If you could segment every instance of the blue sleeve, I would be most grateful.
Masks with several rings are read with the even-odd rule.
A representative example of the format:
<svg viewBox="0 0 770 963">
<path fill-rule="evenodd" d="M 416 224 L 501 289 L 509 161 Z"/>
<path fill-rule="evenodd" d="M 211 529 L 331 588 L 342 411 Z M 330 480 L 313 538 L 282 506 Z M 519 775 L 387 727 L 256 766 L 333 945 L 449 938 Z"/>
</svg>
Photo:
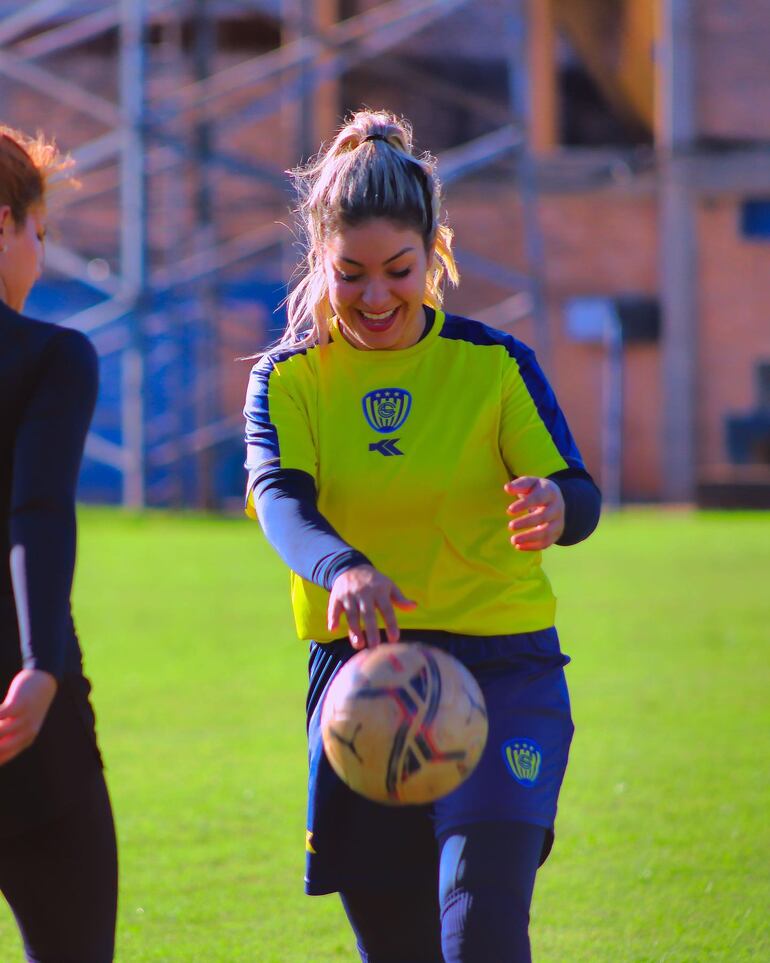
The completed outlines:
<svg viewBox="0 0 770 963">
<path fill-rule="evenodd" d="M 78 332 L 61 328 L 46 347 L 17 430 L 14 449 L 11 502 L 9 516 L 10 562 L 24 668 L 44 670 L 59 678 L 64 668 L 66 647 L 71 633 L 70 595 L 74 571 L 76 543 L 75 494 L 84 445 L 95 404 L 98 386 L 98 358 L 90 341 Z"/>
<path fill-rule="evenodd" d="M 329 590 L 340 573 L 358 565 L 371 564 L 367 557 L 346 543 L 317 508 L 317 496 L 314 479 L 308 473 L 295 469 L 273 469 L 261 474 L 252 489 L 253 498 L 257 516 L 267 538 L 285 563 L 300 576 Z"/>
<path fill-rule="evenodd" d="M 595 529 L 599 521 L 601 506 L 601 493 L 588 472 L 578 469 L 567 469 L 547 476 L 558 485 L 564 499 L 565 507 L 565 528 L 556 544 L 567 546 L 575 544 L 587 538 Z"/>
</svg>

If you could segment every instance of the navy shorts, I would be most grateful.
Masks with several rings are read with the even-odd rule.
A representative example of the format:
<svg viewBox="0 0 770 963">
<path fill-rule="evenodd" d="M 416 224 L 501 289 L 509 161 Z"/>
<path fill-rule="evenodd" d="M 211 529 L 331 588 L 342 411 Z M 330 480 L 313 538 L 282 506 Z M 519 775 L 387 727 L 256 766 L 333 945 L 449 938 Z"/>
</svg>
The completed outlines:
<svg viewBox="0 0 770 963">
<path fill-rule="evenodd" d="M 531 823 L 548 829 L 542 860 L 546 859 L 552 843 L 557 802 L 567 763 L 573 728 L 564 668 L 570 659 L 562 653 L 555 628 L 505 636 L 470 637 L 432 631 L 401 631 L 402 641 L 423 641 L 447 651 L 464 663 L 477 678 L 486 699 L 489 721 L 489 736 L 480 762 L 468 780 L 453 793 L 429 805 L 393 807 L 372 802 L 353 792 L 336 776 L 324 754 L 320 730 L 321 703 L 326 689 L 339 668 L 355 653 L 347 639 L 310 646 L 308 703 L 309 783 L 307 830 L 306 892 L 316 896 L 363 883 L 388 885 L 416 872 L 419 866 L 436 866 L 436 841 L 459 827 L 478 822 L 506 820 Z"/>
</svg>

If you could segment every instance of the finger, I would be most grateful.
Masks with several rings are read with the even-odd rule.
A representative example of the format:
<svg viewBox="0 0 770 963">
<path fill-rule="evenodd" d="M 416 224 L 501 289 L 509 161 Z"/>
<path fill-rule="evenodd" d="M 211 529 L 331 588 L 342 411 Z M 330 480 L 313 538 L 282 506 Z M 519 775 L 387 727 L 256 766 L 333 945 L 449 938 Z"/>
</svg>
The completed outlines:
<svg viewBox="0 0 770 963">
<path fill-rule="evenodd" d="M 379 609 L 385 624 L 385 628 L 387 640 L 390 643 L 398 642 L 400 636 L 400 632 L 396 616 L 392 602 L 396 602 L 395 597 L 387 599 L 385 603 L 379 605 Z"/>
<path fill-rule="evenodd" d="M 540 501 L 530 495 L 526 495 L 508 505 L 506 509 L 507 513 L 513 516 L 517 516 L 540 506 Z"/>
<path fill-rule="evenodd" d="M 546 510 L 542 506 L 517 517 L 508 523 L 508 528 L 512 531 L 520 531 L 532 528 L 551 520 L 545 517 Z"/>
<path fill-rule="evenodd" d="M 517 531 L 513 537 L 518 542 L 525 542 L 534 540 L 543 533 L 550 523 L 544 522 L 539 519 L 535 519 L 522 531 Z"/>
<path fill-rule="evenodd" d="M 343 604 L 348 625 L 348 636 L 353 647 L 357 649 L 364 648 L 366 643 L 361 631 L 360 616 L 360 604 L 358 598 L 354 598 Z"/>
<path fill-rule="evenodd" d="M 397 586 L 394 585 L 392 589 L 390 598 L 393 604 L 400 609 L 405 610 L 413 609 L 417 606 L 417 602 L 406 597 Z"/>
<path fill-rule="evenodd" d="M 504 485 L 504 490 L 510 494 L 528 493 L 538 483 L 539 478 L 532 476 L 520 476 L 508 482 Z"/>
<path fill-rule="evenodd" d="M 524 551 L 542 551 L 556 543 L 560 534 L 560 530 L 558 526 L 548 525 L 538 532 L 533 534 L 528 532 L 526 536 L 517 536 L 516 541 L 511 540 L 515 548 Z"/>
<path fill-rule="evenodd" d="M 341 601 L 335 597 L 330 597 L 327 612 L 327 625 L 329 630 L 333 631 L 338 628 L 342 609 Z"/>
<path fill-rule="evenodd" d="M 35 740 L 34 736 L 27 732 L 23 732 L 0 740 L 0 765 L 6 762 L 8 762 L 31 745 Z"/>
<path fill-rule="evenodd" d="M 362 607 L 363 621 L 363 632 L 366 642 L 369 647 L 376 647 L 380 642 L 380 633 L 376 615 L 376 609 L 372 606 L 367 605 Z"/>
<path fill-rule="evenodd" d="M 6 740 L 0 741 L 0 767 L 15 758 L 31 744 L 31 740 L 29 743 L 18 739 Z"/>
<path fill-rule="evenodd" d="M 4 719 L 0 724 L 0 739 L 3 739 L 16 736 L 20 732 L 24 731 L 28 724 L 23 720 L 17 717 Z"/>
<path fill-rule="evenodd" d="M 515 501 L 509 505 L 507 511 L 511 514 L 517 514 L 527 510 L 552 504 L 553 498 L 553 493 L 548 489 L 541 486 L 537 486 L 527 493 L 522 495 Z"/>
<path fill-rule="evenodd" d="M 563 514 L 558 505 L 555 501 L 536 506 L 524 513 L 518 514 L 508 525 L 509 529 L 517 531 L 538 525 L 561 522 Z"/>
<path fill-rule="evenodd" d="M 530 529 L 523 533 L 519 533 L 511 537 L 510 541 L 514 547 L 520 550 L 537 550 L 543 547 L 543 542 L 545 538 L 548 527 L 547 525 L 541 525 Z"/>
</svg>

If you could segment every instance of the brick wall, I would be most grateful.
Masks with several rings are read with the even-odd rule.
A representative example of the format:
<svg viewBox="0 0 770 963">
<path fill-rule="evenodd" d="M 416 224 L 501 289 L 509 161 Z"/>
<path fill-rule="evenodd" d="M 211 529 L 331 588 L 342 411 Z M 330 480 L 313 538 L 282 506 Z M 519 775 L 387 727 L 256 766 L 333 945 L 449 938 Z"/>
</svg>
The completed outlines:
<svg viewBox="0 0 770 963">
<path fill-rule="evenodd" d="M 627 196 L 611 193 L 544 196 L 538 206 L 545 247 L 544 289 L 552 354 L 548 372 L 591 472 L 601 478 L 602 385 L 605 351 L 597 345 L 576 344 L 565 335 L 564 302 L 574 296 L 656 295 L 657 281 L 656 201 L 653 195 Z M 625 350 L 623 440 L 623 491 L 627 499 L 651 499 L 660 495 L 660 470 L 659 439 L 661 431 L 659 350 L 653 345 L 631 345 Z M 521 216 L 517 198 L 509 186 L 501 183 L 454 185 L 447 196 L 447 209 L 456 233 L 458 246 L 525 271 L 522 249 Z M 510 290 L 491 286 L 467 270 L 458 291 L 449 294 L 448 309 L 472 315 L 510 294 Z M 510 331 L 533 346 L 537 336 L 530 320 L 515 324 Z"/>
<path fill-rule="evenodd" d="M 755 370 L 758 360 L 770 361 L 770 242 L 747 241 L 741 237 L 739 222 L 739 198 L 725 198 L 703 202 L 698 215 L 699 255 L 699 303 L 700 341 L 698 347 L 698 460 L 703 467 L 727 462 L 724 422 L 725 415 L 748 412 L 756 406 Z"/>
<path fill-rule="evenodd" d="M 696 104 L 697 129 L 702 136 L 715 138 L 759 140 L 770 138 L 770 112 L 767 108 L 770 97 L 770 6 L 765 0 L 695 0 L 692 4 L 695 32 Z"/>
</svg>

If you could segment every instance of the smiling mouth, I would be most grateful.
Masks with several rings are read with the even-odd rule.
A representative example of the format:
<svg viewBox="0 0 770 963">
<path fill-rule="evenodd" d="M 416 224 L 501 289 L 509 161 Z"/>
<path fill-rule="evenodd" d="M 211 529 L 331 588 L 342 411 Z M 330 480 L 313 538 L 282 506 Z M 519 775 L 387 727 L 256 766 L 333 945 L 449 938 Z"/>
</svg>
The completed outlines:
<svg viewBox="0 0 770 963">
<path fill-rule="evenodd" d="M 394 321 L 399 309 L 397 307 L 387 312 L 379 313 L 365 312 L 360 309 L 357 310 L 364 327 L 368 330 L 374 332 L 381 332 L 388 329 Z"/>
</svg>

